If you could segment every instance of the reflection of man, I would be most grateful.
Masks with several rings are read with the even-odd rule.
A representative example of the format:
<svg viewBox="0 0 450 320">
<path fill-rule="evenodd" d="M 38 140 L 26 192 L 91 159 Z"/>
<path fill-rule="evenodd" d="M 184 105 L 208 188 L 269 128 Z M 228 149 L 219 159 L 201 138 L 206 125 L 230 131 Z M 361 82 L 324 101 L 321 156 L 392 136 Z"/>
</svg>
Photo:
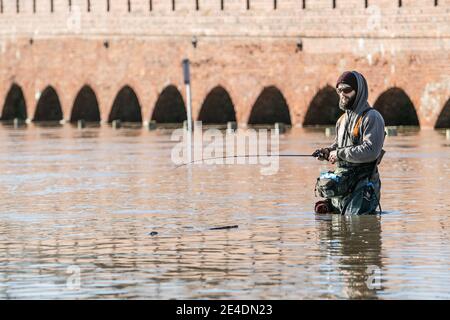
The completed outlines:
<svg viewBox="0 0 450 320">
<path fill-rule="evenodd" d="M 377 166 L 383 154 L 382 149 L 385 135 L 384 130 L 384 120 L 380 113 L 371 107 L 367 102 L 368 94 L 368 89 L 366 80 L 359 72 L 353 71 L 343 73 L 338 80 L 336 86 L 339 97 L 339 107 L 346 112 L 336 122 L 336 135 L 335 142 L 329 147 L 316 150 L 315 155 L 319 160 L 327 160 L 331 163 L 337 165 L 337 169 L 333 172 L 322 174 L 317 183 L 317 190 L 327 200 L 316 203 L 315 212 L 320 213 L 360 214 L 373 213 L 379 204 L 381 183 L 379 177 Z"/>
<path fill-rule="evenodd" d="M 379 293 L 383 292 L 382 283 L 383 257 L 382 238 L 381 217 L 377 215 L 359 216 L 341 216 L 335 215 L 330 218 L 318 215 L 316 215 L 316 222 L 317 230 L 321 240 L 320 242 L 321 250 L 327 258 L 325 262 L 328 266 L 332 262 L 332 268 L 327 270 L 332 273 L 326 276 L 340 276 L 335 278 L 329 292 L 331 294 L 338 298 L 363 299 L 377 299 Z M 329 256 L 333 259 L 328 260 Z"/>
</svg>

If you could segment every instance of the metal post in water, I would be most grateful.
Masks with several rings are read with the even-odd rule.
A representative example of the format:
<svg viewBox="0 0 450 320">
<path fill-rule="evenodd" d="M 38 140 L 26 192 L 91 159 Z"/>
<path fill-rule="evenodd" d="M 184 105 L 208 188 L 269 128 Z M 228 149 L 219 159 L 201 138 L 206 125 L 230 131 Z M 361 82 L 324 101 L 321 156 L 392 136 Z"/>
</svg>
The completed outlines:
<svg viewBox="0 0 450 320">
<path fill-rule="evenodd" d="M 155 120 L 150 120 L 147 126 L 148 130 L 155 130 L 157 128 L 157 124 Z"/>
<path fill-rule="evenodd" d="M 277 131 L 280 133 L 284 133 L 286 132 L 286 128 L 284 123 L 277 122 L 274 124 L 274 128 L 279 130 Z"/>
<path fill-rule="evenodd" d="M 192 161 L 192 145 L 191 147 L 192 141 L 192 110 L 191 99 L 190 76 L 189 59 L 184 59 L 182 63 L 183 67 L 184 82 L 186 87 L 187 112 L 187 128 L 188 132 L 187 137 L 188 135 L 187 148 L 188 157 L 187 161 L 190 162 Z"/>
<path fill-rule="evenodd" d="M 13 120 L 13 124 L 14 128 L 17 128 L 21 125 L 22 121 L 22 120 L 18 118 L 14 118 Z"/>
<path fill-rule="evenodd" d="M 119 119 L 115 119 L 117 120 L 113 120 L 112 123 L 112 127 L 115 129 L 119 129 L 121 126 L 121 120 Z"/>
<path fill-rule="evenodd" d="M 77 127 L 78 129 L 82 129 L 85 128 L 85 120 L 83 119 L 81 119 L 77 121 Z"/>
<path fill-rule="evenodd" d="M 227 122 L 227 132 L 235 132 L 233 131 L 237 130 L 237 122 L 232 121 L 228 121 L 230 122 Z"/>
</svg>

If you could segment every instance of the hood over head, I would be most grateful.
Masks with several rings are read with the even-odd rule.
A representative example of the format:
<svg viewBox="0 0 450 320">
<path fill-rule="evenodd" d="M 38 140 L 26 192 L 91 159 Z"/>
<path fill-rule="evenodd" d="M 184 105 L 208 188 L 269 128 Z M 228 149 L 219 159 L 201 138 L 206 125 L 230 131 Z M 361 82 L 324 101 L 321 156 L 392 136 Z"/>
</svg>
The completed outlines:
<svg viewBox="0 0 450 320">
<path fill-rule="evenodd" d="M 369 108 L 371 108 L 367 100 L 368 98 L 368 87 L 367 82 L 363 75 L 356 71 L 349 72 L 356 78 L 357 90 L 356 96 L 352 106 L 350 109 L 346 110 L 347 116 L 350 122 L 350 128 L 353 128 L 359 116 L 360 115 Z"/>
</svg>

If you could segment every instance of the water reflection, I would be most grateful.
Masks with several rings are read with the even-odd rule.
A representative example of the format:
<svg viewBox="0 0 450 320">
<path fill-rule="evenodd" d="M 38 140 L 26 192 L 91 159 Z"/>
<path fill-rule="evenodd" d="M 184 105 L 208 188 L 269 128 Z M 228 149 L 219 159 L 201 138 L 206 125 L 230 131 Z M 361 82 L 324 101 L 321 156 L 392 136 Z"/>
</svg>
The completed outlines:
<svg viewBox="0 0 450 320">
<path fill-rule="evenodd" d="M 372 299 L 377 298 L 378 291 L 382 289 L 381 284 L 381 271 L 383 267 L 381 258 L 382 254 L 381 227 L 381 215 L 358 216 L 354 217 L 350 216 L 341 216 L 334 215 L 330 216 L 317 216 L 318 228 L 323 248 L 327 252 L 327 256 L 339 258 L 336 262 L 337 271 L 344 280 L 342 291 L 346 298 L 357 299 Z"/>
<path fill-rule="evenodd" d="M 280 160 L 280 171 L 276 175 L 262 176 L 258 165 L 195 166 L 176 169 L 169 159 L 174 142 L 170 141 L 171 130 L 150 130 L 131 128 L 113 129 L 108 125 L 80 130 L 73 126 L 44 127 L 30 124 L 17 130 L 12 126 L 0 126 L 0 195 L 2 202 L 0 213 L 0 298 L 246 298 L 250 299 L 347 298 L 449 298 L 450 224 L 448 189 L 450 185 L 450 149 L 442 146 L 447 140 L 440 132 L 422 131 L 387 137 L 386 148 L 388 152 L 380 168 L 383 185 L 382 206 L 389 214 L 363 217 L 315 216 L 313 212 L 315 179 L 321 171 L 330 169 L 329 165 L 307 158 L 285 158 Z M 309 153 L 317 147 L 332 142 L 320 129 L 294 129 L 281 136 L 280 148 L 281 153 Z M 381 269 L 381 289 L 368 285 L 370 272 L 372 265 Z M 80 289 L 71 290 L 67 286 L 77 267 L 81 273 Z M 212 231 L 209 227 L 239 225 L 238 229 Z M 148 234 L 153 231 L 159 232 L 154 237 Z"/>
</svg>

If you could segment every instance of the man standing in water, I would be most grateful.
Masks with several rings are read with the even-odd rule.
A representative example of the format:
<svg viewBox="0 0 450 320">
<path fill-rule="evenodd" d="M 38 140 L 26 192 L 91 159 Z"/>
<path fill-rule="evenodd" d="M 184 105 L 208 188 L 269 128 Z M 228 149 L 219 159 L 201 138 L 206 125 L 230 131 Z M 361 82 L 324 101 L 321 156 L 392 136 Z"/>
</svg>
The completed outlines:
<svg viewBox="0 0 450 320">
<path fill-rule="evenodd" d="M 369 105 L 367 101 L 368 95 L 368 87 L 365 78 L 359 73 L 355 71 L 342 73 L 336 84 L 336 89 L 339 96 L 339 107 L 345 112 L 338 120 L 336 124 L 336 135 L 335 142 L 329 147 L 316 150 L 314 154 L 319 160 L 327 160 L 332 164 L 336 164 L 337 168 L 334 172 L 322 173 L 317 180 L 316 191 L 326 199 L 315 203 L 315 213 L 365 214 L 374 213 L 379 204 L 381 184 L 377 167 L 384 153 L 382 149 L 385 136 L 385 127 L 384 120 L 380 113 Z"/>
</svg>

